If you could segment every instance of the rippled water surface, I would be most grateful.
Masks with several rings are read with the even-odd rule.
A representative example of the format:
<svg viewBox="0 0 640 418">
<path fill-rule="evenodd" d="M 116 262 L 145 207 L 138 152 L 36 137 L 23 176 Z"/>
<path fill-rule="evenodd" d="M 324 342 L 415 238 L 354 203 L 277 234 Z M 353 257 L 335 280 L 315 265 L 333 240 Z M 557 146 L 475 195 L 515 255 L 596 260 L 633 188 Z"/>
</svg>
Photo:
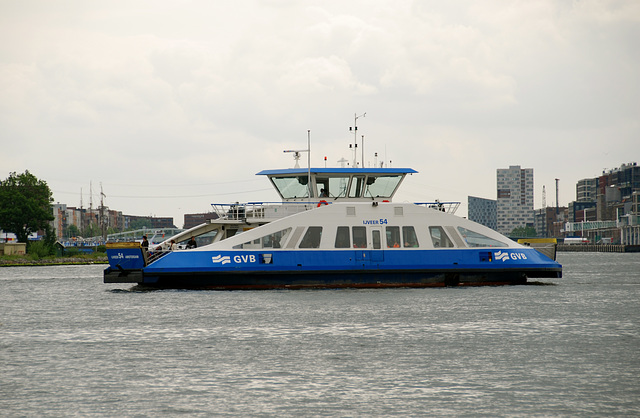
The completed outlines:
<svg viewBox="0 0 640 418">
<path fill-rule="evenodd" d="M 481 415 L 488 416 L 541 415 L 640 416 L 640 254 L 559 253 L 559 260 L 564 266 L 564 279 L 544 279 L 545 285 L 476 288 L 217 292 L 213 291 L 136 291 L 127 285 L 102 284 L 102 266 L 20 267 L 0 268 L 0 416 L 200 416 L 223 415 L 252 416 L 334 416 Z"/>
</svg>

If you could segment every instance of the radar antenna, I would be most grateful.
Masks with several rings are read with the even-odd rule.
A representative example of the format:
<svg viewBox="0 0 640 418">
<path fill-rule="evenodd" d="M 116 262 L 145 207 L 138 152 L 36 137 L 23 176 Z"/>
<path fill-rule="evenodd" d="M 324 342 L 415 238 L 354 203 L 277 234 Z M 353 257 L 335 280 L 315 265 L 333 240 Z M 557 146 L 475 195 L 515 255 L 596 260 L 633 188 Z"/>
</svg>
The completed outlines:
<svg viewBox="0 0 640 418">
<path fill-rule="evenodd" d="M 307 130 L 308 136 L 307 140 L 308 144 L 307 149 L 303 150 L 284 150 L 283 153 L 294 153 L 295 164 L 294 168 L 300 168 L 299 163 L 300 153 L 307 152 L 308 158 L 308 180 L 307 184 L 308 190 L 308 195 L 311 199 L 311 194 L 312 188 L 311 190 L 310 161 L 310 130 Z"/>
</svg>

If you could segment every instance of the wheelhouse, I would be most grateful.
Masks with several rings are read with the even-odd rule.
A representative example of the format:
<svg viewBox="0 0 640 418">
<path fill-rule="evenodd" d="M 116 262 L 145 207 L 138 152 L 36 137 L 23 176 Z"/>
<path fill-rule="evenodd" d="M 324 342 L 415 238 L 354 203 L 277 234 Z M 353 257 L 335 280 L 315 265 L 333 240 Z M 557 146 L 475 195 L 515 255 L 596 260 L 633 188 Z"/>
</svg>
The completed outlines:
<svg viewBox="0 0 640 418">
<path fill-rule="evenodd" d="M 262 170 L 256 175 L 266 175 L 276 189 L 283 201 L 303 201 L 312 199 L 316 201 L 345 199 L 353 201 L 371 201 L 382 200 L 391 201 L 406 175 L 418 172 L 408 168 L 381 168 L 377 169 L 355 168 L 313 168 L 309 170 L 304 169 Z"/>
</svg>

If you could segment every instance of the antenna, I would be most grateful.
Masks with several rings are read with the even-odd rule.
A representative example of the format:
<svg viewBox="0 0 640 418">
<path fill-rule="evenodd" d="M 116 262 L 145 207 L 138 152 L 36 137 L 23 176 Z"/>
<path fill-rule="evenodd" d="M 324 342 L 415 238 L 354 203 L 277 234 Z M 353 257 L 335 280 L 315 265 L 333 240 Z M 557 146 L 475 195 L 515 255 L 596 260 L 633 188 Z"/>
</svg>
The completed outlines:
<svg viewBox="0 0 640 418">
<path fill-rule="evenodd" d="M 308 144 L 307 149 L 303 150 L 284 150 L 283 153 L 294 153 L 294 159 L 296 162 L 294 168 L 300 168 L 299 165 L 300 153 L 307 152 L 308 156 L 308 181 L 307 185 L 308 191 L 308 197 L 311 198 L 311 193 L 310 168 L 310 130 L 307 130 L 308 136 L 307 140 Z"/>
<path fill-rule="evenodd" d="M 560 214 L 559 213 L 559 202 L 558 204 L 559 198 L 559 179 L 557 178 L 555 179 L 556 185 L 556 215 Z"/>
<path fill-rule="evenodd" d="M 100 209 L 99 211 L 100 219 L 99 221 L 102 232 L 102 236 L 106 241 L 106 235 L 107 219 L 106 221 L 105 216 L 104 197 L 107 197 L 106 196 L 103 192 L 102 182 L 100 182 L 100 197 L 101 195 L 100 204 Z"/>
<path fill-rule="evenodd" d="M 354 114 L 354 126 L 348 129 L 354 133 L 354 142 L 353 146 L 354 154 L 353 166 L 357 168 L 357 120 L 362 117 L 366 117 L 366 112 L 361 115 Z M 363 165 L 364 163 L 364 149 L 362 153 Z"/>
</svg>

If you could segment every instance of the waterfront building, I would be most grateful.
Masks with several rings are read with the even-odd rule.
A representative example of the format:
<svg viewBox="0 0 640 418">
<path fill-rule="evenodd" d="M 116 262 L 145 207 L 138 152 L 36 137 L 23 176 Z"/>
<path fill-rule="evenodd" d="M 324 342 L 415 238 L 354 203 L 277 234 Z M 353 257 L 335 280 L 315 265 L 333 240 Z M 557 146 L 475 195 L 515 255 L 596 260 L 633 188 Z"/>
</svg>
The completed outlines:
<svg viewBox="0 0 640 418">
<path fill-rule="evenodd" d="M 189 229 L 196 226 L 201 225 L 209 220 L 218 219 L 218 214 L 213 212 L 207 212 L 205 213 L 184 214 L 184 220 L 183 229 Z"/>
<path fill-rule="evenodd" d="M 497 231 L 503 234 L 509 235 L 515 228 L 531 226 L 534 227 L 534 189 L 533 168 L 527 168 L 523 169 L 518 165 L 511 166 L 507 169 L 497 169 Z"/>
<path fill-rule="evenodd" d="M 156 229 L 169 228 L 176 228 L 173 222 L 173 217 L 162 217 L 144 216 L 124 215 L 124 219 L 125 225 L 124 229 L 128 229 L 134 227 L 135 223 L 140 223 L 147 224 L 147 227 Z"/>
<path fill-rule="evenodd" d="M 569 204 L 569 216 L 564 231 L 565 236 L 584 236 L 592 242 L 599 242 L 605 238 L 614 243 L 620 243 L 630 245 L 640 245 L 640 214 L 637 203 L 640 190 L 640 167 L 635 163 L 622 164 L 619 168 L 605 171 L 598 178 L 581 180 L 576 186 L 576 201 Z M 595 198 L 588 200 L 594 183 L 596 184 Z"/>
<path fill-rule="evenodd" d="M 576 194 L 578 202 L 595 202 L 597 194 L 598 186 L 598 178 L 591 178 L 589 179 L 585 179 L 579 180 L 576 186 Z"/>
<path fill-rule="evenodd" d="M 497 204 L 496 200 L 487 199 L 473 196 L 468 196 L 468 219 L 481 224 L 497 231 Z"/>
<path fill-rule="evenodd" d="M 80 234 L 85 234 L 87 228 L 93 225 L 98 227 L 102 233 L 105 237 L 108 230 L 124 231 L 132 227 L 132 222 L 141 221 L 146 224 L 151 228 L 157 229 L 162 228 L 175 228 L 172 217 L 163 217 L 141 216 L 123 215 L 122 211 L 111 210 L 105 206 L 93 209 L 70 207 L 65 204 L 56 203 L 52 205 L 52 209 L 54 220 L 50 223 L 55 232 L 57 239 L 61 241 L 71 238 L 70 227 L 75 226 Z"/>
<path fill-rule="evenodd" d="M 596 201 L 575 201 L 573 202 L 569 202 L 568 209 L 568 217 L 569 222 L 597 221 Z"/>
</svg>

